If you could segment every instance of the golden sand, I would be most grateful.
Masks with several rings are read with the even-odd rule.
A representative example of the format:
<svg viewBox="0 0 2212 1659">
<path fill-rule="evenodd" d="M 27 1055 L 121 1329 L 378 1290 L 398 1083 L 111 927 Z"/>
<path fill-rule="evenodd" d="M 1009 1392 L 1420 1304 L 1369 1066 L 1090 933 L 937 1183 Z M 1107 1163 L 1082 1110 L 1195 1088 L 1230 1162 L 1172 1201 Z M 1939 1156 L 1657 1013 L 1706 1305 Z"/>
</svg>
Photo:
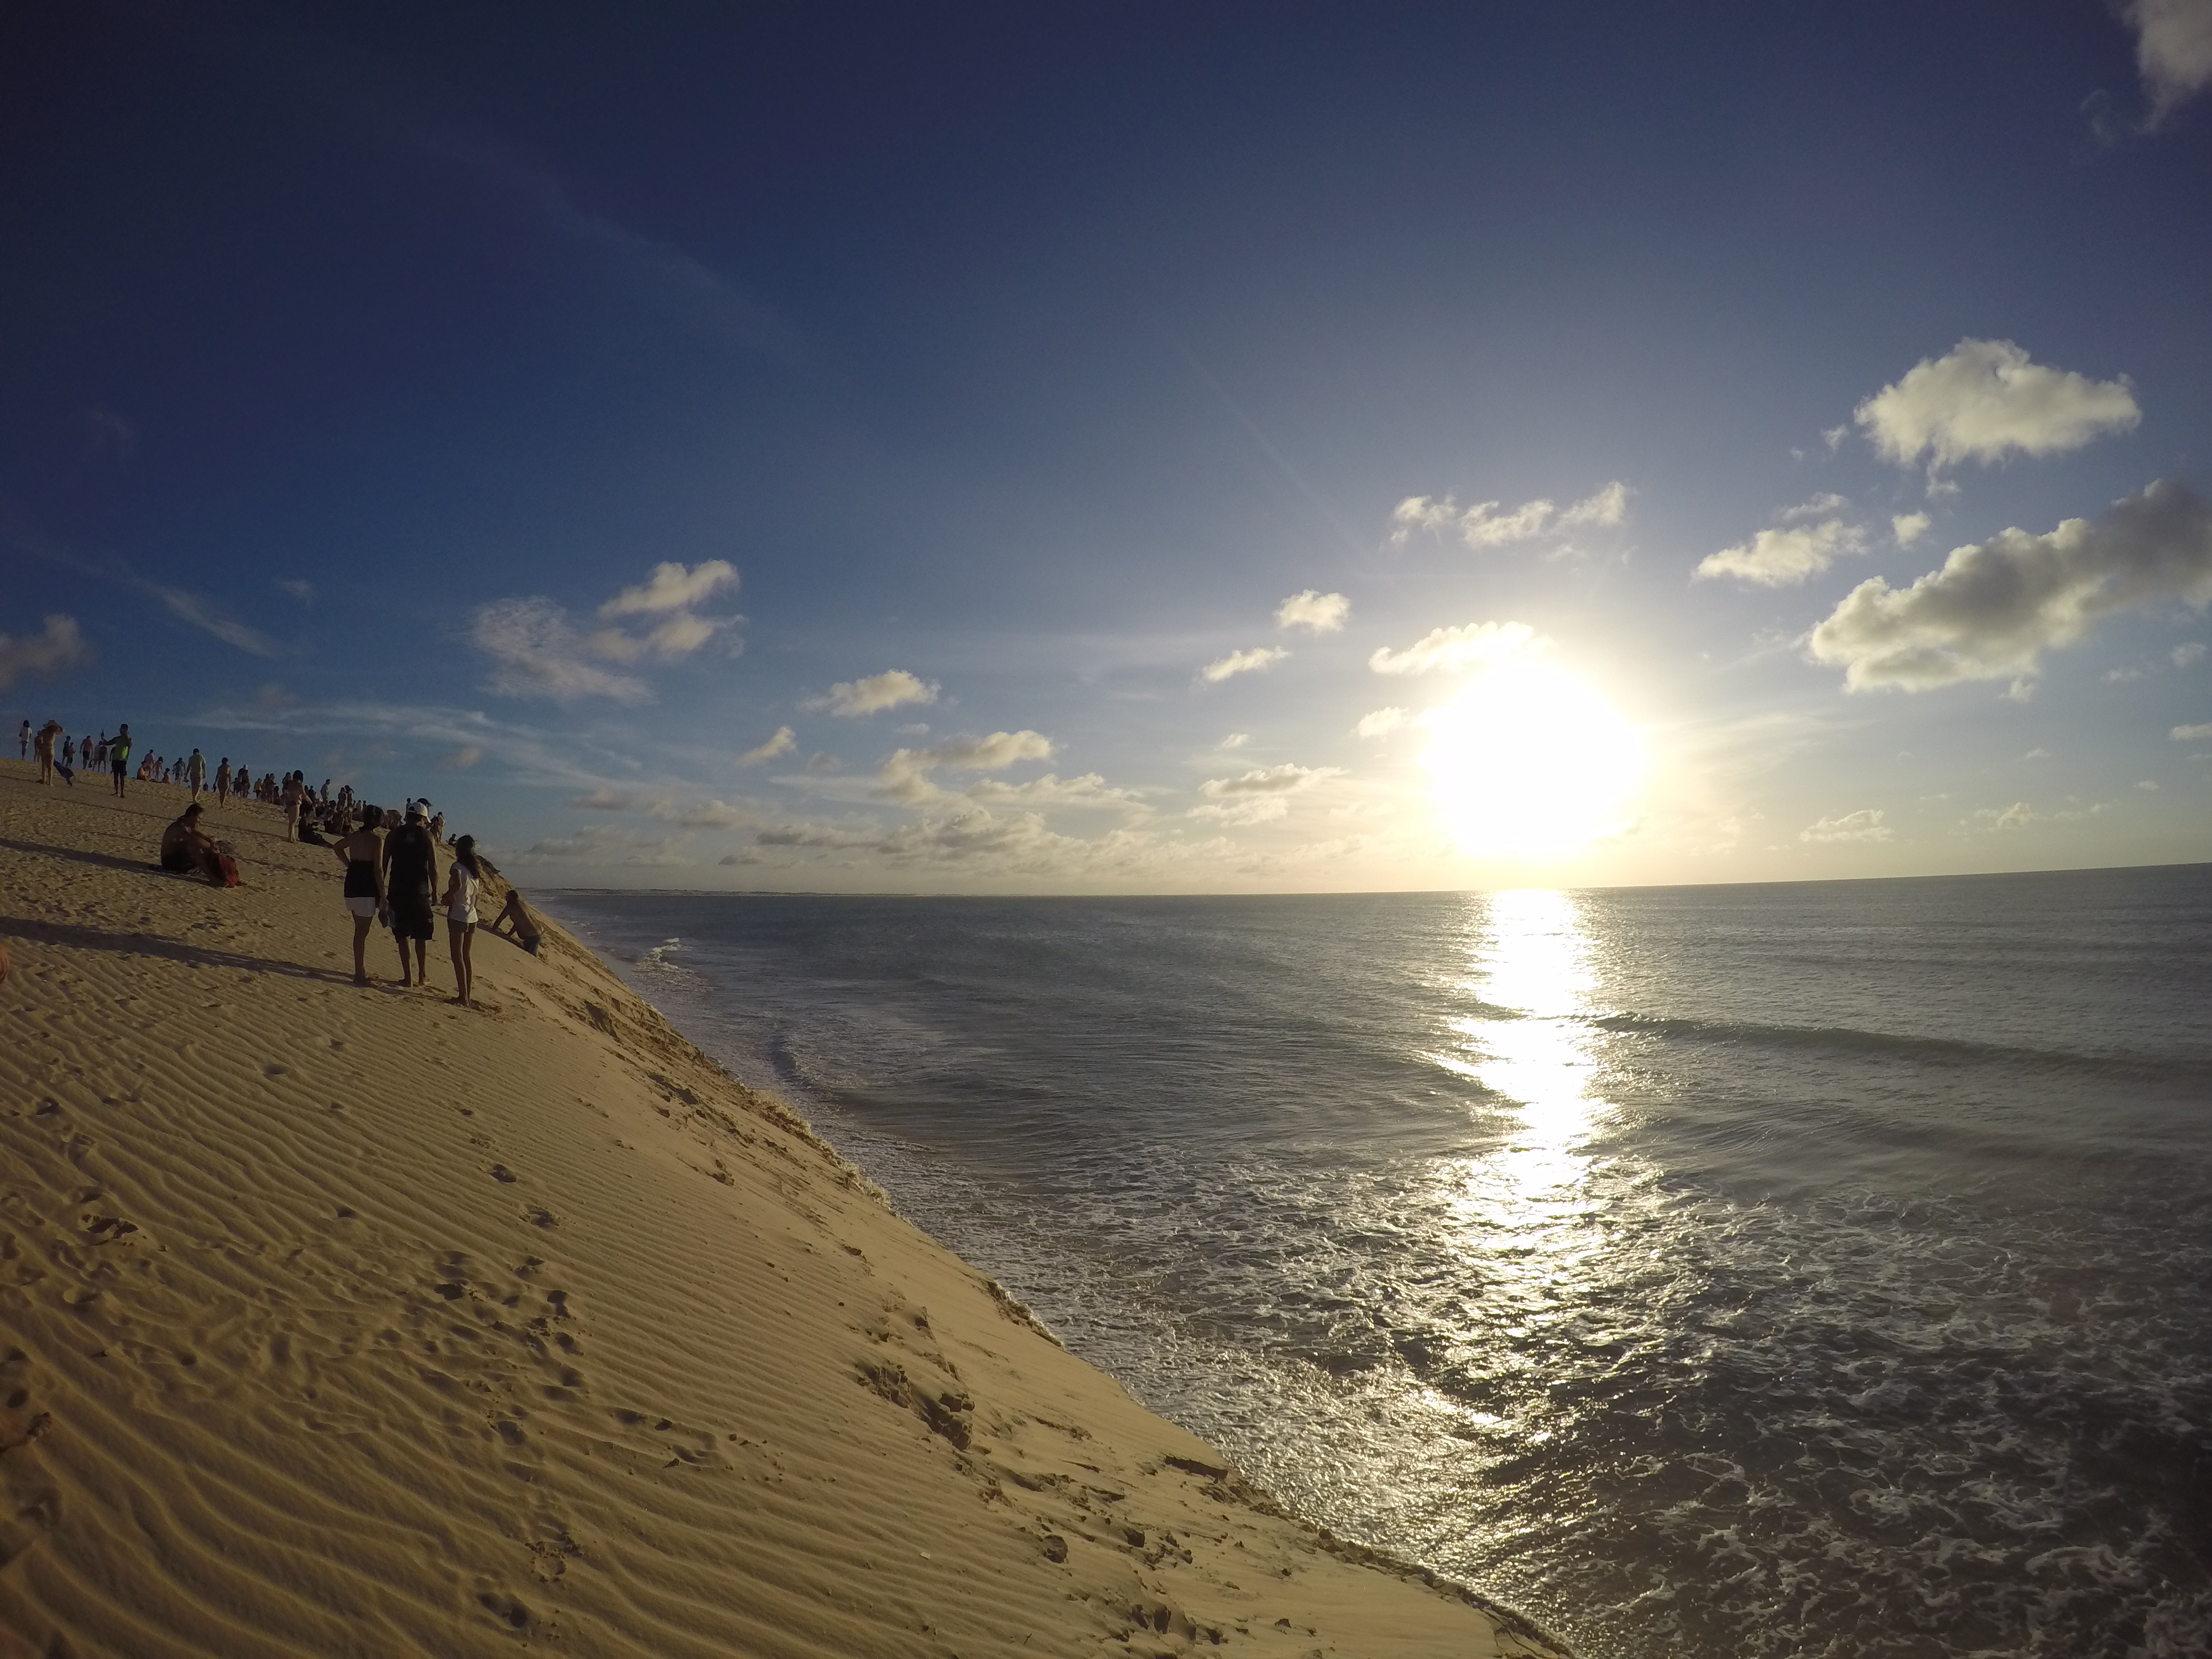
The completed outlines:
<svg viewBox="0 0 2212 1659">
<path fill-rule="evenodd" d="M 184 792 L 138 784 L 118 803 L 103 777 L 42 789 L 13 761 L 0 766 L 0 935 L 14 960 L 0 1005 L 0 1656 L 280 1657 L 306 1655 L 944 1656 L 1083 1655 L 1465 1656 L 1561 1652 L 1514 1615 L 1287 1517 L 1204 1443 L 1137 1406 L 1115 1382 L 1061 1349 L 994 1285 L 906 1222 L 785 1106 L 731 1079 L 555 926 L 542 958 L 478 933 L 477 1012 L 453 1006 L 441 924 L 428 992 L 354 987 L 338 864 L 327 849 L 289 843 L 273 809 L 237 804 L 209 815 L 237 850 L 244 885 L 226 890 L 152 867 L 157 836 Z M 390 935 L 375 933 L 371 971 L 395 973 Z"/>
</svg>

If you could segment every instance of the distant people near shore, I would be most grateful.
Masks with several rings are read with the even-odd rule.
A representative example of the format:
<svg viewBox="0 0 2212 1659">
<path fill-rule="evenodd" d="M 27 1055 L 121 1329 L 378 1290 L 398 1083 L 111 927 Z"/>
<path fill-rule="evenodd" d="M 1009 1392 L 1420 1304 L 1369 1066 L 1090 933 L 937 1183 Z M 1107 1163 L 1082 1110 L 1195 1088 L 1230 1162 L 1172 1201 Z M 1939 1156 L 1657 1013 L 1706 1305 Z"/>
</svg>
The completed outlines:
<svg viewBox="0 0 2212 1659">
<path fill-rule="evenodd" d="M 519 890 L 510 888 L 505 904 L 499 915 L 489 926 L 488 931 L 520 946 L 534 956 L 539 955 L 543 940 L 543 930 L 526 904 Z M 502 934 L 500 930 L 501 924 L 507 924 L 508 931 Z"/>
<path fill-rule="evenodd" d="M 354 922 L 353 946 L 356 984 L 364 986 L 374 982 L 365 964 L 366 940 L 379 910 L 383 906 L 385 891 L 381 863 L 381 843 L 378 831 L 382 815 L 377 807 L 365 805 L 360 809 L 358 828 L 333 844 L 333 852 L 345 868 L 343 900 Z M 403 970 L 405 965 L 403 945 Z"/>
<path fill-rule="evenodd" d="M 117 736 L 110 744 L 108 752 L 115 795 L 120 799 L 125 793 L 126 769 L 131 746 L 129 726 L 125 723 L 119 726 Z"/>
<path fill-rule="evenodd" d="M 33 741 L 33 754 L 39 767 L 38 781 L 42 786 L 50 785 L 52 780 L 55 758 L 54 744 L 62 729 L 58 720 L 49 720 L 37 732 Z"/>
<path fill-rule="evenodd" d="M 400 955 L 404 986 L 419 983 L 427 987 L 427 944 L 434 933 L 435 849 L 418 808 L 410 808 L 401 826 L 386 836 L 382 859 L 391 925 Z M 414 946 L 413 976 L 410 977 L 409 945 Z"/>
<path fill-rule="evenodd" d="M 456 1003 L 472 1008 L 472 935 L 477 919 L 475 903 L 477 884 L 481 878 L 472 836 L 463 835 L 455 844 L 448 884 L 443 898 L 447 921 L 449 951 L 457 984 Z"/>
</svg>

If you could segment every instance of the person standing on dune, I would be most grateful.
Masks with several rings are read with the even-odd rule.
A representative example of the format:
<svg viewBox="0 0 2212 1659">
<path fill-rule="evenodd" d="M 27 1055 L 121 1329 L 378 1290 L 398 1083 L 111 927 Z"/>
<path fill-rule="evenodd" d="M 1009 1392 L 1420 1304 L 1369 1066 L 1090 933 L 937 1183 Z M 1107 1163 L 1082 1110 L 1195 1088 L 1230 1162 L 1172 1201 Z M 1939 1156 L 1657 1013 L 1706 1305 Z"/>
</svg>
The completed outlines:
<svg viewBox="0 0 2212 1659">
<path fill-rule="evenodd" d="M 39 781 L 43 785 L 50 785 L 52 780 L 55 759 L 55 740 L 62 729 L 58 720 L 49 720 L 36 733 L 33 741 L 33 751 L 39 764 Z"/>
<path fill-rule="evenodd" d="M 427 986 L 427 945 L 434 933 L 435 851 L 418 807 L 410 806 L 401 826 L 386 836 L 382 857 L 391 924 L 400 954 L 404 986 L 416 983 Z M 409 977 L 409 946 L 411 940 L 414 950 L 413 978 Z"/>
<path fill-rule="evenodd" d="M 377 831 L 382 817 L 380 810 L 371 805 L 360 808 L 358 829 L 334 842 L 333 851 L 345 867 L 343 898 L 354 921 L 355 984 L 365 986 L 374 982 L 365 966 L 366 939 L 377 911 L 385 900 L 381 871 L 381 843 Z M 403 970 L 405 964 L 403 944 Z"/>
<path fill-rule="evenodd" d="M 214 787 L 218 798 L 218 805 L 226 805 L 229 795 L 232 774 L 228 757 L 223 757 L 219 762 L 214 781 Z"/>
<path fill-rule="evenodd" d="M 32 732 L 31 722 L 26 718 L 22 722 L 19 732 L 19 758 L 27 758 Z"/>
<path fill-rule="evenodd" d="M 109 745 L 109 757 L 115 793 L 119 799 L 125 794 L 126 769 L 131 745 L 129 726 L 125 722 L 119 726 L 118 734 Z"/>
<path fill-rule="evenodd" d="M 207 765 L 201 751 L 195 745 L 185 765 L 185 780 L 189 784 L 192 800 L 197 801 L 206 781 Z"/>
</svg>

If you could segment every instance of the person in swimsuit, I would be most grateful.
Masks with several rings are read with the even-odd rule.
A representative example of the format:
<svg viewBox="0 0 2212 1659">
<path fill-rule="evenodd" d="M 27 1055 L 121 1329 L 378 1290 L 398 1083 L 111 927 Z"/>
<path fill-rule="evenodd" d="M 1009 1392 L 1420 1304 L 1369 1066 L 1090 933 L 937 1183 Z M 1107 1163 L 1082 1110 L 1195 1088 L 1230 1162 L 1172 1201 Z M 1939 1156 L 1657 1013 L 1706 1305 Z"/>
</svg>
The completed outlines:
<svg viewBox="0 0 2212 1659">
<path fill-rule="evenodd" d="M 442 901 L 447 917 L 449 951 L 456 977 L 457 991 L 455 1001 L 464 1006 L 472 1006 L 472 935 L 477 919 L 475 908 L 476 890 L 481 874 L 475 854 L 473 837 L 464 834 L 455 843 L 449 882 Z"/>
<path fill-rule="evenodd" d="M 427 944 L 434 935 L 434 896 L 435 893 L 435 851 L 418 807 L 410 809 L 400 828 L 386 836 L 382 857 L 392 927 L 400 951 L 404 985 L 420 983 L 427 987 Z M 414 977 L 409 978 L 408 946 L 411 940 L 414 947 Z"/>
<path fill-rule="evenodd" d="M 377 830 L 381 816 L 379 808 L 364 805 L 359 814 L 359 828 L 333 844 L 334 854 L 345 867 L 343 898 L 354 922 L 355 984 L 365 986 L 374 982 L 365 966 L 365 943 L 382 900 L 381 846 Z"/>
</svg>

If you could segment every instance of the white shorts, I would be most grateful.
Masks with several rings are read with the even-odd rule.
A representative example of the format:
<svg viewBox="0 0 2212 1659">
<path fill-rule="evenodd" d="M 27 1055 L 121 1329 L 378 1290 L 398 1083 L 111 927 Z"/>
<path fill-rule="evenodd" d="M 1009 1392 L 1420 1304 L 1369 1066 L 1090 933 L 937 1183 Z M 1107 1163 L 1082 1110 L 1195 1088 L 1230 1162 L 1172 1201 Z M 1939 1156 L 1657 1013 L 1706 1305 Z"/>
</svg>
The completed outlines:
<svg viewBox="0 0 2212 1659">
<path fill-rule="evenodd" d="M 368 918 L 374 916 L 379 907 L 379 901 L 374 896 L 349 896 L 344 902 L 349 913 L 356 917 Z"/>
<path fill-rule="evenodd" d="M 453 925 L 464 927 L 472 927 L 478 920 L 472 910 L 448 910 L 447 920 Z"/>
</svg>

